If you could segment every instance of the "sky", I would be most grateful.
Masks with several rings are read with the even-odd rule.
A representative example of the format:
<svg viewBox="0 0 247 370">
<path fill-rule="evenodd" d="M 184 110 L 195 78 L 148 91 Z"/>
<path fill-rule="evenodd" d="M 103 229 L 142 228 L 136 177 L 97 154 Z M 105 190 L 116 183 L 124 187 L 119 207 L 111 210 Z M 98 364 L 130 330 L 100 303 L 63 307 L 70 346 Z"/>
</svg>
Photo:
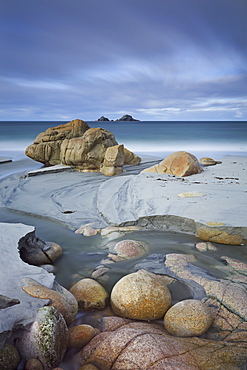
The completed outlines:
<svg viewBox="0 0 247 370">
<path fill-rule="evenodd" d="M 247 0 L 0 0 L 0 120 L 27 121 L 69 121 L 77 118 L 92 122 L 102 116 L 115 120 L 127 113 L 142 121 L 186 121 L 247 120 Z"/>
</svg>

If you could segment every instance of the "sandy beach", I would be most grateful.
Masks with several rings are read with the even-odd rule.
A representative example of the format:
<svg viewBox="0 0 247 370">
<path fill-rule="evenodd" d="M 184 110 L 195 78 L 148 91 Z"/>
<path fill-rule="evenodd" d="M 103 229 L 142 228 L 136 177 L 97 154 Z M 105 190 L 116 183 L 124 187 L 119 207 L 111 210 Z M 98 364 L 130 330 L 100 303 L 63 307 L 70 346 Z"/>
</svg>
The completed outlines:
<svg viewBox="0 0 247 370">
<path fill-rule="evenodd" d="M 238 334 L 238 326 L 246 321 L 246 301 L 245 252 L 247 241 L 247 212 L 246 207 L 247 175 L 247 157 L 229 156 L 218 158 L 222 163 L 211 166 L 204 166 L 201 173 L 185 177 L 141 171 L 160 162 L 159 158 L 144 156 L 140 165 L 124 165 L 124 172 L 117 176 L 109 177 L 98 172 L 94 173 L 78 172 L 73 167 L 60 165 L 44 167 L 29 160 L 23 160 L 18 163 L 10 162 L 1 164 L 2 176 L 0 183 L 0 208 L 19 214 L 56 222 L 73 235 L 81 245 L 76 253 L 71 245 L 55 266 L 59 269 L 56 277 L 70 286 L 72 280 L 77 281 L 90 276 L 97 281 L 97 276 L 110 292 L 117 279 L 139 270 L 168 277 L 176 281 L 175 287 L 168 285 L 175 305 L 177 301 L 189 299 L 206 302 L 208 307 L 217 307 L 213 325 L 204 338 L 193 337 L 199 349 L 204 342 L 214 348 L 214 355 L 210 361 L 215 365 L 225 344 L 232 341 L 230 365 L 244 363 L 246 357 L 245 340 L 245 330 Z M 12 297 L 12 280 L 17 286 L 14 300 L 8 302 L 16 305 L 1 311 L 3 323 L 7 313 L 11 310 L 18 313 L 18 318 L 12 322 L 6 321 L 5 331 L 0 333 L 1 344 L 6 341 L 8 332 L 15 331 L 20 337 L 19 326 L 20 321 L 25 328 L 30 327 L 30 321 L 37 320 L 35 303 L 45 311 L 47 300 L 38 298 L 53 298 L 57 288 L 52 286 L 54 275 L 39 267 L 30 266 L 30 280 L 26 280 L 25 264 L 18 256 L 17 246 L 19 237 L 33 231 L 33 227 L 20 224 L 7 224 L 1 223 L 4 252 L 4 259 L 10 261 L 4 270 L 5 298 Z M 154 246 L 140 257 L 118 262 L 111 259 L 113 249 L 117 242 L 128 238 L 137 242 L 144 240 Z M 137 226 L 137 231 L 130 234 L 116 233 L 113 239 L 104 239 L 103 233 L 91 238 L 97 238 L 99 244 L 96 248 L 96 239 L 91 239 L 73 232 L 87 224 L 98 230 L 111 226 Z M 62 362 L 63 354 L 58 354 L 63 369 L 71 369 L 80 360 L 68 353 Z M 212 250 L 201 251 L 195 247 L 199 240 L 213 242 Z M 221 325 L 222 316 L 229 318 L 232 325 L 231 330 L 226 332 Z M 94 321 L 93 312 L 92 316 L 77 316 L 76 324 L 88 324 L 87 317 Z M 66 296 L 55 297 L 64 303 L 68 298 L 68 292 L 61 284 L 60 288 Z M 31 307 L 28 321 L 22 308 L 27 305 Z M 210 357 L 200 349 L 202 364 Z M 82 249 L 85 239 L 90 240 L 87 252 Z M 97 249 L 91 269 L 87 263 Z M 240 346 L 234 336 L 238 335 L 244 344 Z M 74 267 L 74 275 L 70 276 L 70 262 Z M 23 289 L 30 289 L 31 295 L 23 293 Z M 20 266 L 18 275 L 16 269 L 17 259 Z M 187 347 L 187 339 L 183 339 L 183 347 Z M 170 343 L 172 337 L 163 337 Z M 178 346 L 178 341 L 174 339 L 174 346 Z M 22 288 L 25 281 L 30 285 Z M 191 365 L 191 358 L 187 358 L 188 364 Z M 83 364 L 84 358 L 82 350 L 81 359 Z M 11 242 L 11 248 L 5 247 Z M 142 231 L 154 233 L 149 235 Z M 165 243 L 171 246 L 161 246 Z M 112 347 L 107 343 L 106 348 Z M 22 347 L 21 354 L 25 353 Z M 166 335 L 162 329 L 161 334 Z M 89 245 L 93 246 L 92 252 Z M 153 356 L 148 360 L 153 361 Z"/>
<path fill-rule="evenodd" d="M 100 228 L 110 225 L 137 223 L 143 218 L 158 216 L 163 216 L 162 229 L 172 229 L 183 232 L 195 233 L 196 225 L 201 224 L 207 225 L 212 228 L 216 226 L 226 230 L 231 234 L 241 235 L 244 243 L 247 238 L 247 211 L 245 206 L 246 202 L 247 176 L 247 158 L 227 156 L 221 159 L 222 163 L 214 166 L 205 166 L 202 173 L 182 178 L 167 174 L 139 173 L 144 169 L 149 167 L 159 162 L 153 157 L 146 156 L 139 166 L 125 166 L 125 172 L 118 176 L 108 177 L 98 173 L 80 173 L 69 167 L 59 166 L 38 169 L 30 172 L 12 175 L 3 179 L 0 184 L 1 206 L 5 208 L 58 221 L 75 230 L 84 224 L 94 222 Z M 15 166 L 15 163 L 8 163 L 3 166 Z"/>
</svg>

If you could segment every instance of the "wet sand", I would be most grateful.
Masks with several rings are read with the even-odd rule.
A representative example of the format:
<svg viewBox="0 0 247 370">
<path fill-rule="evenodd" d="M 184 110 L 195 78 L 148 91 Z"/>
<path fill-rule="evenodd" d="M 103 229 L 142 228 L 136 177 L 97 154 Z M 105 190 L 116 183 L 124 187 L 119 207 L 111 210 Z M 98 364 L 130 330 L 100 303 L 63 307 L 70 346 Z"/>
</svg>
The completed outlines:
<svg viewBox="0 0 247 370">
<path fill-rule="evenodd" d="M 222 158 L 222 164 L 205 167 L 202 173 L 183 178 L 176 177 L 168 174 L 140 173 L 144 168 L 149 167 L 157 162 L 152 158 L 145 158 L 140 166 L 126 166 L 123 174 L 113 177 L 107 177 L 99 173 L 80 173 L 67 167 L 65 172 L 50 173 L 45 169 L 35 171 L 37 176 L 28 176 L 27 172 L 12 175 L 5 178 L 0 182 L 0 206 L 8 209 L 57 221 L 74 230 L 89 222 L 96 222 L 99 229 L 110 224 L 115 225 L 135 221 L 143 217 L 160 215 L 176 216 L 182 219 L 193 220 L 191 229 L 186 231 L 193 233 L 193 223 L 199 223 L 211 225 L 216 224 L 237 229 L 242 228 L 243 239 L 247 239 L 246 231 L 247 225 L 247 157 L 228 157 Z M 179 222 L 175 231 L 179 231 Z"/>
</svg>

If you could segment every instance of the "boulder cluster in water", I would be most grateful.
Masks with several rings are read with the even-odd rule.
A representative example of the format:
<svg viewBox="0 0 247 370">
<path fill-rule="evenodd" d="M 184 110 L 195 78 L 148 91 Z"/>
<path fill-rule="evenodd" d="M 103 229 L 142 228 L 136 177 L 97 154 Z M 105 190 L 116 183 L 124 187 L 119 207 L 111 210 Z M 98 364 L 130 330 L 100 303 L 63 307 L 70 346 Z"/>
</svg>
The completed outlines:
<svg viewBox="0 0 247 370">
<path fill-rule="evenodd" d="M 155 363 L 154 369 L 161 369 L 171 366 L 183 369 L 238 369 L 243 363 L 247 355 L 247 323 L 246 294 L 247 283 L 244 275 L 247 270 L 247 264 L 225 257 L 229 272 L 235 271 L 229 279 L 216 279 L 195 265 L 196 260 L 193 255 L 169 254 L 165 256 L 157 255 L 150 256 L 146 265 L 145 256 L 150 249 L 148 243 L 129 239 L 115 242 L 111 239 L 116 232 L 131 233 L 139 228 L 131 226 L 109 227 L 101 230 L 102 237 L 110 236 L 108 256 L 95 271 L 102 270 L 98 275 L 93 272 L 91 277 L 81 279 L 74 283 L 69 291 L 54 281 L 52 286 L 48 287 L 30 277 L 22 278 L 22 289 L 30 299 L 41 299 L 48 300 L 48 305 L 38 309 L 30 327 L 26 330 L 13 333 L 13 338 L 19 337 L 17 342 L 6 339 L 6 343 L 0 351 L 0 369 L 16 369 L 21 360 L 26 370 L 32 369 L 51 370 L 60 365 L 66 352 L 70 362 L 81 369 L 106 369 L 140 368 L 145 370 Z M 137 260 L 140 256 L 145 258 L 134 266 L 137 271 L 120 278 L 109 292 L 104 288 L 110 264 L 128 259 Z M 31 232 L 19 240 L 19 250 L 25 249 L 25 259 L 30 249 L 33 262 L 42 264 L 41 251 L 52 249 L 51 244 L 44 243 Z M 173 297 L 175 284 L 181 284 L 189 293 L 189 297 L 180 299 Z M 198 243 L 197 249 L 203 251 L 216 249 L 211 243 Z M 37 245 L 37 256 L 35 256 L 35 241 Z M 78 311 L 84 312 L 83 316 L 77 315 Z"/>
</svg>

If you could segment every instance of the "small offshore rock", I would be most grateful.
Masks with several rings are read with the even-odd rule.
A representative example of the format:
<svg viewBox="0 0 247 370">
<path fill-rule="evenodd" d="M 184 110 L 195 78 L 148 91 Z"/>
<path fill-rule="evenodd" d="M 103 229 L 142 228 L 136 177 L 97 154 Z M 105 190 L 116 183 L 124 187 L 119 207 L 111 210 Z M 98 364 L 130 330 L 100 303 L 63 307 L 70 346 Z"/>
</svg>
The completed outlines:
<svg viewBox="0 0 247 370">
<path fill-rule="evenodd" d="M 152 274 L 144 270 L 140 270 L 136 272 L 125 276 L 116 283 L 111 292 L 111 305 L 114 312 L 119 316 L 132 319 L 145 320 L 151 320 L 160 319 L 165 313 L 171 305 L 171 295 L 168 287 Z"/>
<path fill-rule="evenodd" d="M 115 120 L 118 121 L 139 121 L 138 119 L 134 119 L 131 115 L 127 114 L 125 115 L 124 115 L 120 118 Z"/>
<path fill-rule="evenodd" d="M 186 337 L 190 337 L 199 336 L 203 334 L 208 330 L 211 325 L 213 320 L 211 312 L 208 306 L 201 301 L 192 299 L 188 299 L 177 303 L 169 309 L 166 313 L 164 317 L 164 325 L 167 331 L 171 334 L 175 336 Z"/>
<path fill-rule="evenodd" d="M 106 305 L 108 298 L 108 294 L 103 286 L 94 280 L 89 278 L 86 278 L 79 281 L 71 287 L 70 291 L 76 299 L 80 310 L 88 311 L 93 310 L 102 310 Z"/>
<path fill-rule="evenodd" d="M 217 248 L 210 242 L 197 242 L 195 246 L 197 250 L 198 250 L 202 252 L 211 251 L 217 251 Z"/>
<path fill-rule="evenodd" d="M 15 370 L 21 360 L 20 356 L 17 350 L 12 344 L 6 343 L 2 349 L 0 351 L 0 369 L 3 370 Z"/>
<path fill-rule="evenodd" d="M 27 360 L 37 358 L 40 360 L 45 370 L 50 370 L 57 366 L 62 360 L 66 350 L 68 341 L 68 329 L 63 317 L 54 307 L 46 306 L 37 310 L 37 314 L 35 320 L 31 326 L 29 331 L 24 331 L 23 335 L 19 344 L 18 345 L 19 350 L 22 357 Z"/>
<path fill-rule="evenodd" d="M 25 370 L 43 370 L 43 366 L 41 362 L 37 359 L 32 359 L 28 360 L 25 366 Z"/>
<path fill-rule="evenodd" d="M 98 121 L 108 121 L 110 120 L 106 117 L 102 116 L 101 117 L 96 120 Z"/>
<path fill-rule="evenodd" d="M 69 339 L 68 348 L 74 348 L 78 350 L 81 350 L 95 335 L 99 334 L 99 330 L 91 326 L 92 325 L 83 324 L 81 325 L 74 326 L 69 328 Z"/>
</svg>

